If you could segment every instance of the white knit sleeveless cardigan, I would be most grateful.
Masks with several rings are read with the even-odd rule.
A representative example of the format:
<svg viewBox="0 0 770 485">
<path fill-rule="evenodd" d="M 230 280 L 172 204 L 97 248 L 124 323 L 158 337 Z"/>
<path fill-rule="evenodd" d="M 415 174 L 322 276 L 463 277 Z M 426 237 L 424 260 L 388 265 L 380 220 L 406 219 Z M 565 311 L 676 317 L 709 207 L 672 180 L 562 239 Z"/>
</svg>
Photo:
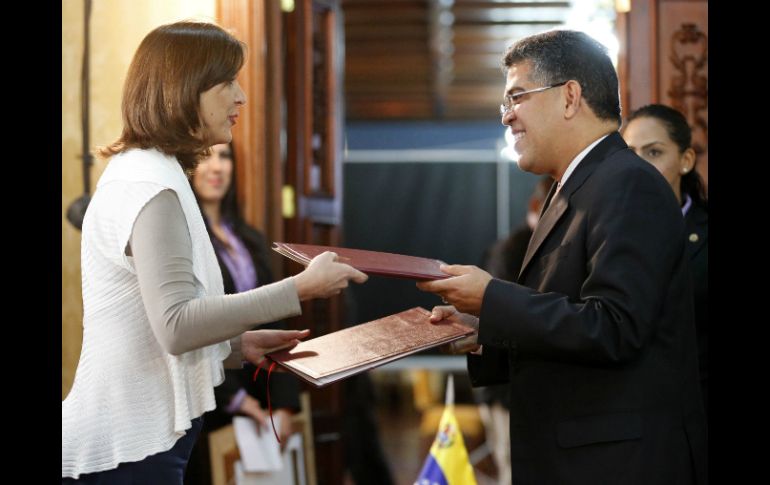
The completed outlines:
<svg viewBox="0 0 770 485">
<path fill-rule="evenodd" d="M 229 342 L 223 342 L 175 356 L 164 351 L 154 336 L 144 308 L 132 259 L 125 251 L 135 221 L 142 207 L 163 189 L 172 189 L 179 198 L 191 236 L 193 269 L 198 296 L 224 294 L 221 273 L 199 209 L 185 174 L 177 160 L 156 150 L 130 150 L 112 157 L 100 179 L 83 221 L 81 255 L 84 314 L 82 350 L 72 389 L 62 404 L 62 476 L 76 478 L 81 474 L 113 469 L 123 462 L 137 461 L 156 453 L 169 450 L 191 425 L 191 420 L 216 407 L 213 387 L 221 383 L 224 377 L 222 362 L 230 353 Z"/>
</svg>

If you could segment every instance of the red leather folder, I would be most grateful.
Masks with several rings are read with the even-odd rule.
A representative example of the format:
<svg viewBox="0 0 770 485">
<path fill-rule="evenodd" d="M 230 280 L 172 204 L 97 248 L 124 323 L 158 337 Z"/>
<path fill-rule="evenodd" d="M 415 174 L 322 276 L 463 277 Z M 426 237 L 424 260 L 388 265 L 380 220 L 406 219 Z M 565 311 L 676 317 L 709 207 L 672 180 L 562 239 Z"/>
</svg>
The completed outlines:
<svg viewBox="0 0 770 485">
<path fill-rule="evenodd" d="M 419 280 L 436 280 L 450 277 L 438 268 L 443 262 L 439 260 L 391 253 L 327 246 L 274 242 L 272 249 L 281 254 L 301 264 L 306 265 L 316 256 L 326 251 L 334 251 L 339 257 L 339 261 L 346 263 L 367 274 L 399 278 Z"/>
<path fill-rule="evenodd" d="M 266 356 L 304 380 L 317 387 L 321 387 L 421 351 L 458 340 L 474 332 L 473 329 L 461 323 L 457 317 L 453 316 L 434 324 L 429 322 L 430 312 L 418 306 L 402 312 L 301 342 L 294 349 L 279 351 Z"/>
</svg>

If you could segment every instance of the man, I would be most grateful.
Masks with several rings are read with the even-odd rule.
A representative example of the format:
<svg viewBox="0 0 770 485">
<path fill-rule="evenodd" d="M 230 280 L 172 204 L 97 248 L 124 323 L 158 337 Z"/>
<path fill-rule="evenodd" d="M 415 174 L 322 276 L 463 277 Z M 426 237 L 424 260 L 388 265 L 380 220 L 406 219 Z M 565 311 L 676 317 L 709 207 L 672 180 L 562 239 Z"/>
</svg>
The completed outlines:
<svg viewBox="0 0 770 485">
<path fill-rule="evenodd" d="M 509 48 L 504 59 L 506 80 L 503 122 L 513 132 L 521 169 L 555 179 L 525 256 L 517 283 L 500 281 L 475 266 L 444 266 L 451 279 L 418 283 L 418 288 L 436 293 L 453 306 L 434 307 L 433 322 L 455 312 L 478 328 L 476 353 L 467 357 L 473 386 L 509 383 L 512 478 L 515 484 L 650 484 L 706 483 L 706 424 L 698 383 L 692 300 L 682 218 L 675 197 L 660 172 L 630 151 L 618 132 L 620 117 L 617 77 L 605 48 L 582 32 L 552 31 L 522 39 Z"/>
</svg>

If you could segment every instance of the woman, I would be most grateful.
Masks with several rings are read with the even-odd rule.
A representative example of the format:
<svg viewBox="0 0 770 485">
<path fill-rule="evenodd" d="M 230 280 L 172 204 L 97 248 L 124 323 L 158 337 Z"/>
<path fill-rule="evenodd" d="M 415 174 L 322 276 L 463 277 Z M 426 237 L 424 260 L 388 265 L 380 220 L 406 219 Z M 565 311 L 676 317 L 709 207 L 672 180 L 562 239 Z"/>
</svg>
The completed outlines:
<svg viewBox="0 0 770 485">
<path fill-rule="evenodd" d="M 217 25 L 194 22 L 180 22 L 159 27 L 145 37 L 132 60 L 124 87 L 122 106 L 124 125 L 120 138 L 100 152 L 112 158 L 100 179 L 84 219 L 81 246 L 84 313 L 83 347 L 72 389 L 62 404 L 62 483 L 156 483 L 181 484 L 186 461 L 201 426 L 201 414 L 215 407 L 213 387 L 223 381 L 223 364 L 239 368 L 244 359 L 257 364 L 269 350 L 296 345 L 309 331 L 248 330 L 254 325 L 301 313 L 299 301 L 336 294 L 352 280 L 362 283 L 367 277 L 346 264 L 337 263 L 335 253 L 320 254 L 298 275 L 241 294 L 224 296 L 220 269 L 185 172 L 192 170 L 211 145 L 229 142 L 240 107 L 247 101 L 235 78 L 244 61 L 244 45 Z"/>
<path fill-rule="evenodd" d="M 222 274 L 225 295 L 245 291 L 274 282 L 268 260 L 268 251 L 263 235 L 244 221 L 238 206 L 235 180 L 234 155 L 232 144 L 219 144 L 211 147 L 211 155 L 199 162 L 191 179 L 191 183 L 216 254 Z M 185 485 L 202 485 L 211 483 L 211 472 L 207 434 L 230 423 L 234 414 L 251 417 L 260 429 L 269 431 L 271 424 L 266 408 L 267 402 L 266 390 L 267 386 L 266 373 L 262 373 L 253 381 L 254 366 L 248 365 L 241 369 L 226 370 L 223 384 L 215 388 L 217 408 L 204 414 L 203 427 L 200 438 L 193 449 L 185 478 Z M 299 386 L 295 377 L 285 373 L 272 374 L 270 384 L 271 402 L 277 430 L 281 443 L 285 444 L 292 431 L 291 415 L 299 408 Z M 266 324 L 265 328 L 286 328 L 282 323 Z"/>
<path fill-rule="evenodd" d="M 696 328 L 699 350 L 700 373 L 704 404 L 708 413 L 707 371 L 708 357 L 707 337 L 708 331 L 708 202 L 702 181 L 695 168 L 696 159 L 695 152 L 691 145 L 691 130 L 685 118 L 680 112 L 665 105 L 651 104 L 634 111 L 629 117 L 623 132 L 623 136 L 630 149 L 655 166 L 668 181 L 681 205 L 685 221 L 693 278 Z"/>
</svg>

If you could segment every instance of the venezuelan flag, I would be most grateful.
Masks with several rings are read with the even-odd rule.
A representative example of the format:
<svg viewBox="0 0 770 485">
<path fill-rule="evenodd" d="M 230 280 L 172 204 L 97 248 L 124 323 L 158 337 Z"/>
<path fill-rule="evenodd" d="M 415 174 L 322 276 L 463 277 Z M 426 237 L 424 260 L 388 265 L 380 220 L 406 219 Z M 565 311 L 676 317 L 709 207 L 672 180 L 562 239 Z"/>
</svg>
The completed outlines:
<svg viewBox="0 0 770 485">
<path fill-rule="evenodd" d="M 476 485 L 475 477 L 457 420 L 454 414 L 454 393 L 452 376 L 450 374 L 447 389 L 446 405 L 440 421 L 438 432 L 420 473 L 414 485 Z"/>
</svg>

